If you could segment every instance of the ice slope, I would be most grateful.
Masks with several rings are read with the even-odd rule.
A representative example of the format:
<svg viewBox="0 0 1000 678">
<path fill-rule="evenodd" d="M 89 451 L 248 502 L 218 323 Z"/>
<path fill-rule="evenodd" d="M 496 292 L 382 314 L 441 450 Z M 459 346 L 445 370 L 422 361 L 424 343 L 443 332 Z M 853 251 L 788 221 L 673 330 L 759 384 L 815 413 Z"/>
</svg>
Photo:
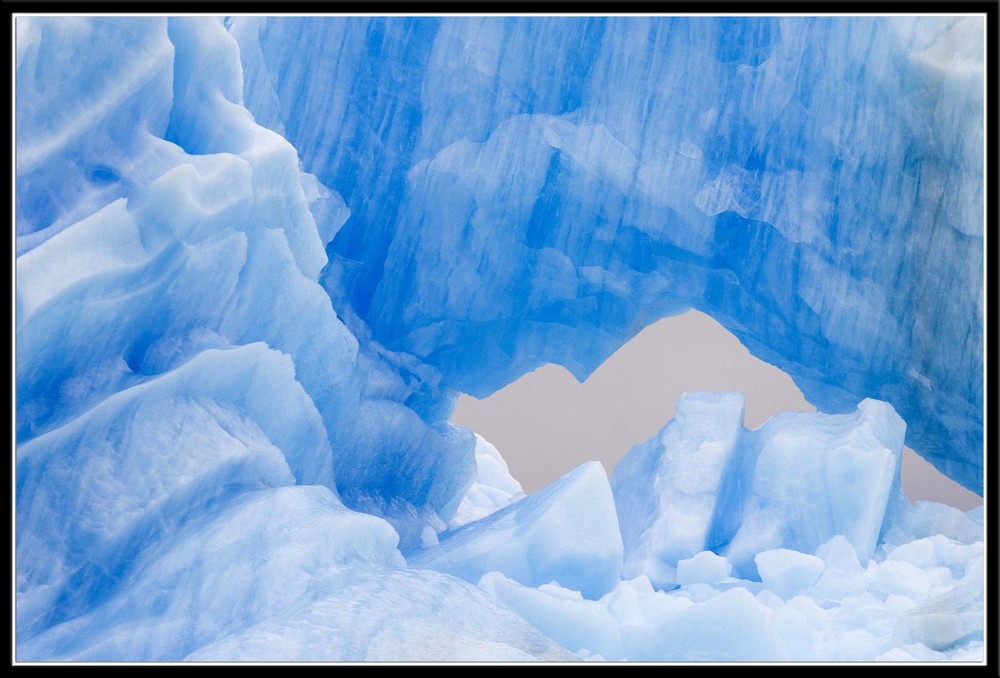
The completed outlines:
<svg viewBox="0 0 1000 678">
<path fill-rule="evenodd" d="M 557 582 L 590 598 L 597 598 L 611 590 L 619 579 L 622 568 L 622 541 L 608 478 L 599 462 L 588 462 L 536 493 L 477 521 L 441 535 L 439 544 L 432 544 L 408 557 L 409 564 L 450 573 L 475 584 L 487 572 L 498 571 L 525 585 L 534 586 Z"/>
<path fill-rule="evenodd" d="M 405 568 L 391 527 L 380 519 L 346 510 L 325 487 L 295 486 L 250 492 L 205 512 L 144 556 L 129 572 L 131 582 L 99 606 L 21 643 L 18 660 L 127 661 L 355 661 L 452 660 L 491 657 L 501 660 L 565 660 L 573 657 L 472 585 L 442 574 Z"/>
<path fill-rule="evenodd" d="M 315 225 L 313 213 L 343 218 L 342 202 L 300 170 L 296 152 L 282 137 L 258 126 L 240 102 L 242 77 L 236 44 L 219 20 L 199 18 L 143 19 L 72 19 L 18 18 L 18 247 L 16 301 L 17 459 L 16 504 L 18 657 L 23 660 L 77 657 L 176 659 L 254 620 L 252 610 L 274 617 L 265 600 L 284 597 L 279 567 L 289 546 L 256 523 L 282 517 L 287 502 L 247 513 L 233 507 L 259 504 L 273 487 L 294 486 L 321 503 L 284 517 L 290 526 L 333 512 L 305 565 L 300 594 L 311 591 L 312 560 L 325 563 L 331 534 L 337 535 L 362 570 L 368 561 L 351 531 L 382 535 L 377 564 L 403 564 L 395 546 L 401 537 L 387 522 L 343 508 L 342 500 L 391 519 L 405 539 L 417 539 L 428 523 L 444 527 L 475 478 L 474 435 L 442 422 L 429 427 L 400 400 L 400 375 L 380 367 L 374 348 L 364 347 L 340 322 L 316 279 L 325 260 L 320 232 L 329 236 L 338 224 Z M 222 519 L 248 534 L 203 561 L 192 544 L 203 544 Z M 241 588 L 218 590 L 257 539 L 263 555 Z M 452 636 L 472 642 L 479 636 L 452 629 Z M 500 631 L 489 642 L 505 643 Z"/>
<path fill-rule="evenodd" d="M 916 448 L 974 490 L 981 475 L 981 352 L 978 127 L 982 53 L 969 21 L 571 19 L 281 19 L 18 17 L 16 27 L 16 659 L 21 660 L 252 660 L 872 659 L 975 659 L 982 651 L 982 514 L 897 500 L 900 427 L 884 398 L 903 415 Z M 495 448 L 446 420 L 457 390 L 485 394 L 543 361 L 561 361 L 581 377 L 647 322 L 690 306 L 712 312 L 762 356 L 790 370 L 825 415 L 777 418 L 759 431 L 744 432 L 733 395 L 714 396 L 726 414 L 667 425 L 693 465 L 661 460 L 662 446 L 650 442 L 636 456 L 682 484 L 658 494 L 646 482 L 611 483 L 595 463 L 526 498 Z M 826 507 L 800 499 L 830 476 Z M 844 495 L 861 489 L 869 499 L 862 514 L 848 510 Z M 672 96 L 694 71 L 706 90 Z M 683 505 L 692 510 L 684 526 L 665 519 Z M 817 455 L 792 454 L 802 440 L 820 446 Z M 622 507 L 654 506 L 649 521 Z M 729 455 L 755 462 L 733 474 Z"/>
<path fill-rule="evenodd" d="M 983 318 L 983 21 L 974 17 L 679 18 L 601 17 L 237 18 L 229 26 L 240 43 L 247 105 L 261 123 L 282 132 L 298 150 L 305 168 L 342 196 L 352 213 L 329 245 L 323 283 L 348 326 L 433 368 L 433 376 L 414 388 L 413 405 L 431 422 L 452 390 L 484 396 L 545 362 L 561 363 L 582 379 L 640 328 L 666 315 L 697 307 L 724 324 L 756 355 L 786 370 L 820 411 L 843 414 L 867 396 L 889 402 L 907 422 L 907 443 L 946 474 L 974 491 L 982 492 Z"/>
</svg>

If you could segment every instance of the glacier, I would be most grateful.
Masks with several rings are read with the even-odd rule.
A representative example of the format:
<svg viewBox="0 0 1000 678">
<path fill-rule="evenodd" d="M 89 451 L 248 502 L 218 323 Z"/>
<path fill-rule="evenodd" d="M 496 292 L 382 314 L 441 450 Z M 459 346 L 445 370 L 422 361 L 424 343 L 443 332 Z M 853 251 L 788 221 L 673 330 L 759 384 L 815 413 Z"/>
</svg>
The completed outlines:
<svg viewBox="0 0 1000 678">
<path fill-rule="evenodd" d="M 19 16 L 15 21 L 15 661 L 319 661 L 977 662 L 984 660 L 985 513 L 907 499 L 898 472 L 904 443 L 965 487 L 984 495 L 984 17 L 975 16 L 795 17 Z M 581 380 L 646 325 L 693 307 L 720 321 L 756 356 L 787 371 L 818 412 L 780 414 L 748 430 L 739 393 L 688 393 L 659 433 L 632 449 L 611 474 L 593 461 L 528 496 L 488 440 L 448 420 L 458 395 L 486 396 L 544 363 L 562 364 Z"/>
</svg>

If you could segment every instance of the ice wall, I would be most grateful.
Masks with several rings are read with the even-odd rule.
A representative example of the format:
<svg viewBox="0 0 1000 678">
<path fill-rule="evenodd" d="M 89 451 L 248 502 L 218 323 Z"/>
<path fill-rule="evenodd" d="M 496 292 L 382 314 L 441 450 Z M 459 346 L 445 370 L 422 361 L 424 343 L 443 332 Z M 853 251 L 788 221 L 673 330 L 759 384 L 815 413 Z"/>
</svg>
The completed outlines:
<svg viewBox="0 0 1000 678">
<path fill-rule="evenodd" d="M 324 20 L 302 18 L 234 19 L 231 28 L 240 41 L 248 105 L 262 123 L 283 132 L 299 151 L 304 167 L 343 196 L 352 214 L 330 244 L 323 283 L 348 327 L 433 368 L 433 376 L 414 385 L 410 403 L 429 421 L 437 420 L 452 390 L 484 396 L 540 364 L 557 361 L 582 379 L 623 342 L 659 317 L 693 307 L 710 314 L 740 338 L 755 355 L 789 372 L 809 400 L 824 412 L 848 412 L 866 396 L 891 402 L 907 422 L 907 443 L 951 478 L 982 492 L 983 314 L 983 24 L 979 18 L 930 17 L 908 18 L 371 18 Z"/>
</svg>

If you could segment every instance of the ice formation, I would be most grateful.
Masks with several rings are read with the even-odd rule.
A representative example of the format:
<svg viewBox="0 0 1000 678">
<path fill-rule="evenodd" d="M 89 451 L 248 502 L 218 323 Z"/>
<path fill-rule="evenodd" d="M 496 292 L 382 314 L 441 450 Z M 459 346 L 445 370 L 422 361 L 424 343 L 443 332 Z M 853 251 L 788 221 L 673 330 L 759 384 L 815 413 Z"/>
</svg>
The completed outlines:
<svg viewBox="0 0 1000 678">
<path fill-rule="evenodd" d="M 978 17 L 100 17 L 18 16 L 16 20 L 16 630 L 17 661 L 487 660 L 597 661 L 982 660 L 984 512 L 908 500 L 898 482 L 903 440 L 945 473 L 973 491 L 983 492 L 983 20 Z M 631 451 L 611 476 L 591 462 L 528 497 L 489 442 L 447 420 L 458 393 L 486 395 L 541 364 L 559 362 L 581 379 L 645 325 L 691 307 L 710 313 L 760 357 L 786 370 L 820 412 L 778 415 L 753 431 L 743 426 L 740 394 L 688 394 L 660 433 Z"/>
</svg>

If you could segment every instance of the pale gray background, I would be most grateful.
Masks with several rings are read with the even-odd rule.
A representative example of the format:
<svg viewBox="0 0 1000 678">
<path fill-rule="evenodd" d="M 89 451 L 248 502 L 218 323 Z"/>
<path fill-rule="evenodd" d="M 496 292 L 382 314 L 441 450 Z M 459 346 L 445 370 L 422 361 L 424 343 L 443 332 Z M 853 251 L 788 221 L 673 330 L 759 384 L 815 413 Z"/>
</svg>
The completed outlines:
<svg viewBox="0 0 1000 678">
<path fill-rule="evenodd" d="M 599 460 L 609 474 L 631 446 L 649 438 L 674 416 L 676 399 L 685 391 L 741 391 L 746 399 L 745 426 L 754 428 L 779 411 L 814 411 L 786 373 L 751 356 L 736 337 L 708 316 L 693 310 L 648 326 L 607 360 L 582 385 L 564 368 L 548 364 L 482 400 L 462 395 L 450 419 L 474 430 L 496 446 L 527 493 L 535 492 L 587 460 Z M 982 503 L 982 499 L 936 471 L 908 448 L 903 449 L 902 487 L 912 501 L 924 499 L 947 503 L 966 511 Z"/>
</svg>

